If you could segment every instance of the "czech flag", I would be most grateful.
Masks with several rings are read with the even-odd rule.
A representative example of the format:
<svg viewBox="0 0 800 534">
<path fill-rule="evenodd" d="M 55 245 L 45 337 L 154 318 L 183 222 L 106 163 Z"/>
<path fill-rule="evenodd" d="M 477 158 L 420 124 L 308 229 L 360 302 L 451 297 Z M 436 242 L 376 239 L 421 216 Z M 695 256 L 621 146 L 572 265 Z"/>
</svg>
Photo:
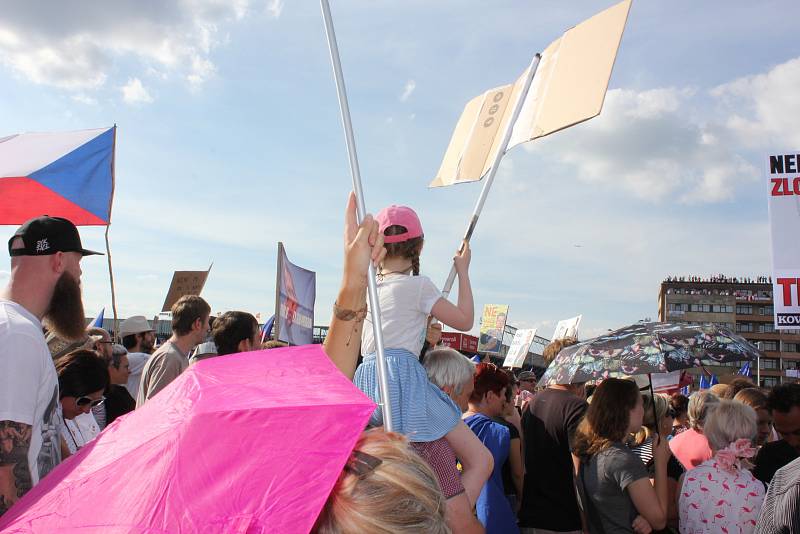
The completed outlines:
<svg viewBox="0 0 800 534">
<path fill-rule="evenodd" d="M 64 132 L 18 134 L 0 138 L 0 224 L 15 225 L 41 215 L 59 216 L 67 219 L 78 225 L 106 226 L 110 223 L 111 205 L 113 190 L 113 169 L 116 126 L 109 128 Z"/>
</svg>

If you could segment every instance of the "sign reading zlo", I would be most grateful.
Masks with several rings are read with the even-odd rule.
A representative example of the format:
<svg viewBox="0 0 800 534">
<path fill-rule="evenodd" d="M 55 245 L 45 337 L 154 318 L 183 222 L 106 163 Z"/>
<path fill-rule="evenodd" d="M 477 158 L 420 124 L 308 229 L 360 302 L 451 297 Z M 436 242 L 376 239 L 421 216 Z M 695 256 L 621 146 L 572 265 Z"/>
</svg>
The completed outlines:
<svg viewBox="0 0 800 534">
<path fill-rule="evenodd" d="M 767 159 L 768 201 L 771 236 L 774 313 L 775 329 L 800 329 L 800 241 L 797 237 L 800 230 L 800 153 L 769 155 Z"/>
</svg>

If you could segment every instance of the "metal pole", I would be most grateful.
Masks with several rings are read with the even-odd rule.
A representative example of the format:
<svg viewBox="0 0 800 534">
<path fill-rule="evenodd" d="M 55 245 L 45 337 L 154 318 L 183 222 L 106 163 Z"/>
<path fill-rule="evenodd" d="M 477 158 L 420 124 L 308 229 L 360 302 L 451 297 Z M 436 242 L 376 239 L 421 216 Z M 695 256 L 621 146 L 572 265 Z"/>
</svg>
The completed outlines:
<svg viewBox="0 0 800 534">
<path fill-rule="evenodd" d="M 468 243 L 472 236 L 494 180 L 501 160 L 505 153 L 513 131 L 513 127 L 520 113 L 541 59 L 541 54 L 537 53 L 530 64 L 523 88 L 514 106 L 511 117 L 507 125 L 502 142 L 489 170 L 466 231 L 463 240 Z M 442 292 L 443 296 L 447 298 L 454 283 L 456 275 L 455 264 L 453 264 Z"/>
<path fill-rule="evenodd" d="M 756 345 L 758 349 L 757 358 L 757 368 L 756 372 L 757 376 L 757 382 L 756 386 L 760 388 L 761 387 L 760 374 L 760 355 L 762 350 L 763 352 L 763 342 L 757 342 Z"/>
<path fill-rule="evenodd" d="M 326 33 L 336 85 L 350 165 L 353 187 L 357 201 L 357 216 L 359 224 L 363 221 L 366 211 L 353 131 L 341 63 L 329 4 L 327 0 L 320 0 L 326 29 Z M 384 426 L 387 431 L 393 431 L 394 427 L 391 410 L 391 405 L 388 401 L 388 378 L 385 360 L 383 335 L 374 266 L 370 262 L 368 276 L 368 292 L 377 356 L 378 385 L 380 389 Z"/>
<path fill-rule="evenodd" d="M 275 341 L 279 341 L 281 311 L 280 307 L 281 301 L 280 296 L 280 292 L 282 280 L 282 262 L 284 251 L 282 242 L 278 242 L 276 273 L 276 286 L 275 309 L 273 328 L 274 337 Z"/>
</svg>

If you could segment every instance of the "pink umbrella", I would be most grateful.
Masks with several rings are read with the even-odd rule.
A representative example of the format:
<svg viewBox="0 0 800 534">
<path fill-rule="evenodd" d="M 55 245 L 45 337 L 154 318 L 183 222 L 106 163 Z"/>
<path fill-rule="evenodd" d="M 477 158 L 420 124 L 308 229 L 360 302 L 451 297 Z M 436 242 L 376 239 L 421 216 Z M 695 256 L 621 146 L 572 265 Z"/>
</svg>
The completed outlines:
<svg viewBox="0 0 800 534">
<path fill-rule="evenodd" d="M 375 406 L 336 369 L 318 344 L 296 347 L 223 356 L 202 361 L 192 367 L 142 407 L 114 422 L 95 440 L 57 467 L 0 519 L 1 532 L 52 533 L 231 533 L 252 534 L 309 532 Z"/>
</svg>

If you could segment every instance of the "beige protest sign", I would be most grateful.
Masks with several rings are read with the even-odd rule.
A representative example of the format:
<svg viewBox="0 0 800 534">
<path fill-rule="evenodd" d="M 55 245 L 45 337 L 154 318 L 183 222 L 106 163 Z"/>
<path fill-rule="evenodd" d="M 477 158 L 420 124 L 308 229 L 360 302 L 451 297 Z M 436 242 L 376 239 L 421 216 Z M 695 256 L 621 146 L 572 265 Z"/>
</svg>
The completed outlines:
<svg viewBox="0 0 800 534">
<path fill-rule="evenodd" d="M 173 305 L 184 295 L 199 295 L 202 290 L 210 272 L 210 267 L 208 271 L 175 271 L 173 275 L 172 281 L 162 308 L 162 312 L 166 312 L 170 311 Z"/>
<path fill-rule="evenodd" d="M 595 117 L 600 113 L 632 0 L 625 0 L 570 29 L 545 49 L 519 115 L 512 127 L 512 133 L 506 151 L 517 145 L 552 133 Z M 440 168 L 430 187 L 437 187 L 480 180 L 488 171 L 499 152 L 514 106 L 522 93 L 528 73 L 527 69 L 514 84 L 495 88 L 471 100 L 462 112 Z"/>
</svg>

